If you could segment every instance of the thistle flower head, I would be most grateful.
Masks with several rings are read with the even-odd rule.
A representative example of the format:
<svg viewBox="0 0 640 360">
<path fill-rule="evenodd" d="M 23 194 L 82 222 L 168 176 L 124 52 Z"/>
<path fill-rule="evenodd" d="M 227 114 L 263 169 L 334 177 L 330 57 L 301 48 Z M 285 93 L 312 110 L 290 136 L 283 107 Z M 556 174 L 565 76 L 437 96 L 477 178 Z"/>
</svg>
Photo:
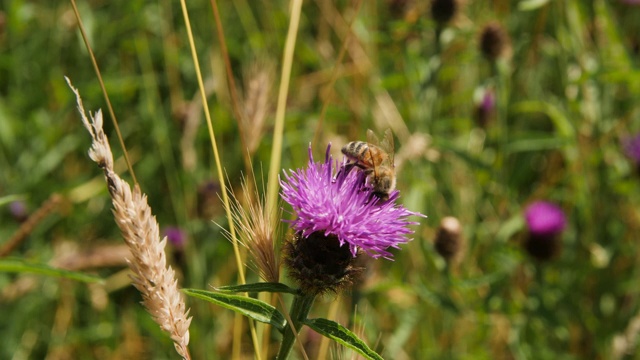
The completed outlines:
<svg viewBox="0 0 640 360">
<path fill-rule="evenodd" d="M 640 132 L 634 136 L 626 138 L 622 142 L 623 148 L 626 155 L 636 166 L 640 166 Z"/>
<path fill-rule="evenodd" d="M 448 262 L 452 262 L 459 257 L 463 247 L 462 226 L 459 220 L 454 217 L 449 216 L 442 219 L 435 238 L 435 250 Z"/>
<path fill-rule="evenodd" d="M 460 6 L 460 0 L 432 0 L 431 5 L 431 14 L 433 19 L 441 26 L 447 23 L 453 19 L 459 10 Z"/>
<path fill-rule="evenodd" d="M 14 201 L 9 204 L 9 211 L 11 215 L 15 220 L 19 222 L 23 222 L 27 219 L 29 215 L 27 207 L 25 202 L 21 200 L 16 200 L 18 201 Z"/>
<path fill-rule="evenodd" d="M 525 240 L 524 246 L 530 255 L 539 260 L 548 260 L 557 255 L 561 247 L 560 236 L 566 225 L 566 219 L 564 213 L 560 207 L 552 203 L 543 201 L 539 201 L 533 203 L 527 207 L 524 214 L 525 220 L 529 231 Z"/>
<path fill-rule="evenodd" d="M 560 207 L 552 203 L 543 201 L 538 201 L 529 205 L 525 211 L 525 219 L 530 232 L 537 235 L 553 235 L 561 233 L 564 229 L 566 225 L 566 221 L 564 213 Z"/>
<path fill-rule="evenodd" d="M 489 88 L 479 89 L 474 95 L 475 99 L 475 116 L 477 124 L 482 128 L 486 128 L 489 124 L 495 114 L 496 102 L 496 96 L 493 89 Z"/>
<path fill-rule="evenodd" d="M 508 56 L 510 52 L 510 40 L 509 36 L 500 23 L 494 22 L 486 25 L 482 30 L 480 36 L 480 49 L 483 55 L 490 61 L 495 61 L 502 57 Z"/>
<path fill-rule="evenodd" d="M 297 216 L 291 223 L 291 227 L 303 237 L 307 237 L 318 231 L 327 237 L 335 236 L 341 246 L 347 244 L 354 258 L 360 249 L 374 258 L 381 257 L 392 259 L 392 254 L 386 250 L 391 247 L 396 248 L 410 240 L 405 236 L 412 233 L 407 225 L 418 224 L 407 219 L 411 215 L 423 216 L 395 203 L 399 196 L 397 189 L 391 193 L 388 200 L 381 202 L 376 200 L 371 190 L 366 184 L 366 174 L 361 171 L 352 171 L 352 167 L 346 166 L 339 167 L 329 154 L 330 144 L 326 152 L 324 164 L 315 162 L 309 149 L 309 163 L 307 168 L 289 172 L 281 182 L 283 199 L 292 206 Z"/>
<path fill-rule="evenodd" d="M 186 240 L 186 233 L 179 228 L 175 227 L 166 227 L 163 232 L 164 235 L 167 239 L 169 243 L 173 245 L 177 249 L 181 249 L 185 246 Z"/>
</svg>

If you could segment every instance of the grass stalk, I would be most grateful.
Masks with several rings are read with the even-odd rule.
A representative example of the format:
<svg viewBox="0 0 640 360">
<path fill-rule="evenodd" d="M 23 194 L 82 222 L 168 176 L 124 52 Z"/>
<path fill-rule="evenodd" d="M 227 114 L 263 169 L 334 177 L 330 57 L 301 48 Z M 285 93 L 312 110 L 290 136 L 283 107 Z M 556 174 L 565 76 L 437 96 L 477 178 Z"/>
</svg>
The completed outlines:
<svg viewBox="0 0 640 360">
<path fill-rule="evenodd" d="M 81 36 L 89 54 L 93 66 L 105 100 L 109 114 L 113 122 L 117 135 L 118 139 L 123 150 L 124 158 L 135 185 L 139 185 L 130 160 L 126 148 L 119 126 L 118 122 L 111 104 L 110 99 L 102 78 L 101 73 L 90 44 L 76 4 L 75 0 L 71 0 L 71 4 L 77 21 Z"/>
<path fill-rule="evenodd" d="M 229 231 L 232 241 L 239 277 L 240 283 L 245 285 L 246 281 L 244 271 L 244 265 L 241 256 L 232 215 L 230 203 L 218 150 L 207 100 L 203 81 L 192 32 L 188 12 L 186 6 L 185 0 L 181 0 L 181 5 L 189 42 L 191 54 L 193 60 L 201 96 L 202 103 L 215 160 L 224 206 L 229 225 Z M 249 321 L 252 339 L 256 354 L 259 354 L 259 344 L 256 331 L 252 321 Z"/>
<path fill-rule="evenodd" d="M 345 37 L 340 49 L 339 53 L 333 68 L 329 82 L 325 88 L 325 98 L 322 106 L 320 115 L 317 123 L 313 140 L 313 144 L 318 144 L 319 142 L 321 130 L 323 129 L 323 124 L 327 109 L 333 99 L 334 92 L 333 88 L 338 78 L 339 72 L 339 67 L 343 60 L 353 35 L 352 28 L 353 23 L 359 13 L 362 4 L 362 0 L 358 0 L 354 7 L 354 13 L 352 18 L 348 24 L 350 30 Z"/>
<path fill-rule="evenodd" d="M 40 222 L 52 212 L 62 200 L 62 197 L 58 194 L 54 193 L 43 203 L 41 207 L 26 220 L 11 237 L 9 240 L 2 244 L 0 248 L 0 258 L 5 257 L 12 253 L 28 236 Z"/>
<path fill-rule="evenodd" d="M 246 133 L 244 115 L 240 108 L 236 83 L 233 74 L 231 62 L 229 55 L 224 33 L 224 29 L 220 17 L 219 9 L 216 0 L 210 0 L 216 25 L 217 33 L 225 65 L 225 67 L 233 111 L 237 122 L 240 140 L 242 147 L 242 152 L 243 160 L 248 179 L 253 179 L 253 170 L 251 166 L 250 156 L 248 150 Z"/>
<path fill-rule="evenodd" d="M 281 164 L 284 122 L 288 92 L 294 53 L 301 12 L 302 0 L 293 0 L 292 3 L 290 21 L 284 49 L 280 84 L 276 109 L 275 123 L 271 155 L 271 159 L 268 176 L 268 181 L 267 200 L 266 204 L 267 208 L 272 208 L 276 205 L 279 186 L 278 180 Z M 271 221 L 278 221 L 275 217 Z"/>
</svg>

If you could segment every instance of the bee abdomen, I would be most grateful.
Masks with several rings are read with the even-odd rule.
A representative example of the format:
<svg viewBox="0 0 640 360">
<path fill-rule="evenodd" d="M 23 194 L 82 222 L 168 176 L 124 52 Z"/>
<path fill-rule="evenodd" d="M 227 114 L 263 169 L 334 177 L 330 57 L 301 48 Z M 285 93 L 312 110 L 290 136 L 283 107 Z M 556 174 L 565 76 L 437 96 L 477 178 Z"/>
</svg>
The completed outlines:
<svg viewBox="0 0 640 360">
<path fill-rule="evenodd" d="M 358 157 L 360 153 L 361 154 L 368 148 L 368 144 L 365 142 L 358 141 L 354 141 L 345 145 L 341 150 L 344 155 L 351 157 Z"/>
</svg>

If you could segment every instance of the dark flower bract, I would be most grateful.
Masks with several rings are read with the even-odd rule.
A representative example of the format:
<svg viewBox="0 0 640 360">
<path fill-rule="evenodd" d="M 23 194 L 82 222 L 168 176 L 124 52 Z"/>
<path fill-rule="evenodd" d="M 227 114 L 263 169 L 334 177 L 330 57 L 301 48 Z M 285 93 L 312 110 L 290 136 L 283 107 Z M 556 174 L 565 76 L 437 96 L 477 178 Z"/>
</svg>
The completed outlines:
<svg viewBox="0 0 640 360">
<path fill-rule="evenodd" d="M 413 233 L 407 226 L 418 223 L 408 221 L 407 218 L 412 215 L 423 216 L 395 203 L 399 196 L 398 190 L 392 192 L 387 201 L 378 201 L 368 186 L 365 173 L 334 162 L 329 152 L 330 144 L 326 152 L 324 163 L 315 163 L 309 147 L 309 163 L 307 168 L 289 171 L 281 182 L 283 199 L 292 206 L 298 218 L 291 221 L 291 227 L 303 237 L 307 237 L 316 232 L 320 232 L 327 236 L 336 236 L 341 246 L 348 244 L 351 254 L 355 257 L 359 249 L 373 257 L 392 258 L 392 254 L 386 250 L 410 241 L 405 235 Z"/>
</svg>

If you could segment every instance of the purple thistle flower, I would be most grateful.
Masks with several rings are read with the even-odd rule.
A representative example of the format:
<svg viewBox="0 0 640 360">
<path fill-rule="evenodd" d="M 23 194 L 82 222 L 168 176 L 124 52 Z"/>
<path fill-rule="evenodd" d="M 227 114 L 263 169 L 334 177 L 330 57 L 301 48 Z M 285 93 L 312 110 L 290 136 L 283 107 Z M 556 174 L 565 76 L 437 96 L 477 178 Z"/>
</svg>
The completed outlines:
<svg viewBox="0 0 640 360">
<path fill-rule="evenodd" d="M 624 151 L 628 158 L 630 158 L 635 164 L 640 166 L 640 133 L 632 137 L 629 137 L 623 140 L 622 143 Z"/>
<path fill-rule="evenodd" d="M 9 204 L 9 211 L 14 219 L 19 222 L 24 222 L 28 217 L 29 216 L 26 204 L 24 201 L 19 200 L 15 201 L 14 201 Z"/>
<path fill-rule="evenodd" d="M 176 227 L 166 227 L 163 233 L 167 238 L 170 243 L 177 249 L 182 249 L 186 242 L 186 234 L 180 229 Z"/>
<path fill-rule="evenodd" d="M 293 229 L 305 238 L 316 232 L 322 233 L 325 237 L 336 236 L 341 246 L 348 244 L 351 254 L 355 257 L 360 249 L 375 258 L 382 257 L 392 260 L 392 254 L 386 250 L 391 247 L 396 248 L 410 240 L 405 235 L 413 233 L 407 226 L 419 223 L 406 220 L 410 215 L 425 216 L 419 213 L 412 212 L 394 202 L 400 197 L 397 189 L 391 193 L 387 201 L 378 201 L 366 183 L 366 174 L 362 171 L 351 171 L 354 167 L 334 165 L 328 144 L 324 163 L 315 163 L 309 146 L 309 163 L 307 168 L 285 173 L 285 180 L 280 181 L 282 188 L 281 197 L 292 206 L 297 215 L 296 219 L 290 222 Z"/>
<path fill-rule="evenodd" d="M 480 106 L 482 110 L 488 113 L 492 112 L 494 110 L 495 104 L 496 101 L 495 96 L 492 90 L 486 90 L 482 99 Z"/>
<path fill-rule="evenodd" d="M 563 210 L 558 206 L 552 203 L 543 201 L 537 201 L 528 206 L 525 211 L 525 219 L 531 234 L 538 236 L 550 236 L 558 234 L 562 232 L 566 225 L 566 219 Z"/>
</svg>

